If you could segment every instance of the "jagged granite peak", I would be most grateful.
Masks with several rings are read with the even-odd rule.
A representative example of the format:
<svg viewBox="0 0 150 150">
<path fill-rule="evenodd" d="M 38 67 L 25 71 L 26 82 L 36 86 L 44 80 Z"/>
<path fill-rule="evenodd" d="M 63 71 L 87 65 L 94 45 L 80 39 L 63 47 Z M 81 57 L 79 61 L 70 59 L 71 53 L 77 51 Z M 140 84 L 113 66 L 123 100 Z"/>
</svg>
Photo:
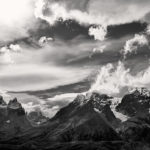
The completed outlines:
<svg viewBox="0 0 150 150">
<path fill-rule="evenodd" d="M 53 120 L 58 120 L 56 119 L 63 120 L 64 120 L 68 118 L 72 118 L 72 116 L 76 115 L 80 116 L 84 114 L 89 115 L 93 113 L 99 114 L 101 117 L 109 122 L 111 122 L 114 126 L 119 121 L 115 116 L 110 107 L 111 101 L 109 100 L 113 97 L 110 97 L 105 94 L 100 94 L 96 92 L 92 92 L 94 93 L 88 93 L 88 96 L 83 94 L 78 95 L 74 100 L 74 101 L 65 107 L 59 110 L 56 114 L 52 119 Z"/>
<path fill-rule="evenodd" d="M 14 113 L 16 112 L 18 115 L 25 115 L 25 111 L 21 104 L 21 103 L 18 102 L 17 98 L 13 98 L 15 99 L 10 100 L 7 106 L 8 113 L 12 114 L 11 113 L 13 114 Z"/>
<path fill-rule="evenodd" d="M 111 97 L 110 97 L 105 94 L 100 94 L 96 92 L 92 93 L 92 94 L 90 98 L 91 103 L 92 102 L 94 108 L 101 110 L 102 109 L 107 105 L 110 105 L 112 103 L 110 101 Z"/>
<path fill-rule="evenodd" d="M 3 133 L 3 136 L 0 136 L 0 140 L 8 139 L 17 135 L 24 132 L 25 131 L 31 128 L 32 128 L 31 124 L 27 118 L 25 111 L 21 104 L 18 102 L 17 98 L 13 98 L 15 99 L 10 100 L 8 104 L 5 105 L 7 106 L 0 107 L 0 134 Z"/>
<path fill-rule="evenodd" d="M 116 118 L 120 120 L 120 121 L 124 121 L 128 119 L 128 116 L 124 115 L 125 114 L 120 113 L 115 110 L 116 106 L 120 103 L 120 99 L 118 102 L 118 98 L 116 102 L 116 98 L 109 96 L 106 94 L 102 94 L 97 91 L 93 91 L 95 92 L 89 92 L 85 94 L 79 94 L 75 99 L 73 102 L 75 104 L 80 106 L 84 105 L 88 103 L 90 103 L 91 106 L 90 107 L 94 109 L 97 113 L 103 114 L 108 121 L 113 122 L 115 120 L 116 123 Z"/>
<path fill-rule="evenodd" d="M 82 94 L 76 95 L 78 96 L 74 99 L 73 104 L 82 106 L 83 105 L 88 103 L 92 103 L 91 104 L 94 109 L 98 109 L 100 111 L 102 110 L 104 106 L 108 105 L 108 107 L 111 103 L 110 99 L 112 99 L 112 97 L 109 97 L 109 96 L 105 94 L 101 94 L 97 92 L 93 92 L 91 93 L 86 93 L 86 95 Z"/>
<path fill-rule="evenodd" d="M 0 96 L 0 105 L 6 105 L 6 103 L 3 98 L 4 97 Z"/>
<path fill-rule="evenodd" d="M 137 88 L 135 89 L 131 92 L 130 93 L 125 95 L 122 99 L 121 103 L 119 104 L 118 105 L 116 108 L 117 111 L 121 112 L 126 115 L 131 116 L 129 117 L 133 116 L 143 113 L 149 113 L 150 111 L 150 98 L 149 91 L 145 88 Z"/>
<path fill-rule="evenodd" d="M 114 115 L 110 108 L 109 102 L 108 101 L 109 97 L 107 95 L 103 94 L 95 93 L 95 92 L 90 94 L 90 96 L 83 95 L 81 94 L 76 97 L 74 101 L 65 107 L 61 109 L 56 114 L 50 121 L 51 123 L 55 122 L 59 124 L 58 125 L 57 129 L 53 129 L 57 131 L 57 132 L 60 131 L 60 134 L 54 134 L 56 133 L 50 135 L 51 137 L 59 139 L 64 142 L 69 141 L 74 141 L 93 140 L 91 141 L 105 140 L 111 138 L 112 140 L 119 139 L 119 137 L 115 131 L 114 128 L 118 123 L 119 121 Z"/>
</svg>

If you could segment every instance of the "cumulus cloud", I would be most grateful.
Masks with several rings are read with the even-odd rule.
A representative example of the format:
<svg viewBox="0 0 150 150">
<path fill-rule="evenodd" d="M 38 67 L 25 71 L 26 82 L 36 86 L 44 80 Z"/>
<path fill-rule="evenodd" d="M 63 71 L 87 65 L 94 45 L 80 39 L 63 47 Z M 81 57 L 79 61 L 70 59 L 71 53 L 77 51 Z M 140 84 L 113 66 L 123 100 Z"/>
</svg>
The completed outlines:
<svg viewBox="0 0 150 150">
<path fill-rule="evenodd" d="M 132 88 L 139 87 L 145 87 L 150 88 L 150 78 L 149 80 L 150 72 L 150 67 L 149 67 L 143 71 L 138 72 L 136 75 L 132 75 L 130 71 L 130 69 L 126 69 L 123 63 L 121 62 L 120 61 L 116 67 L 111 64 L 109 64 L 107 65 L 102 67 L 99 72 L 97 78 L 95 82 L 91 87 L 89 91 L 98 91 L 102 93 L 113 94 L 119 94 L 122 88 L 127 87 L 134 87 Z"/>
<path fill-rule="evenodd" d="M 16 44 L 10 44 L 9 48 L 10 50 L 11 51 L 16 52 L 20 52 L 21 50 L 21 49 L 20 45 Z"/>
<path fill-rule="evenodd" d="M 121 0 L 118 1 L 114 0 L 107 0 L 103 1 L 99 0 L 86 0 L 80 1 L 66 0 L 61 1 L 59 0 L 38 0 L 36 3 L 35 13 L 35 17 L 38 18 L 45 20 L 51 25 L 54 25 L 56 21 L 60 19 L 60 18 L 64 21 L 70 19 L 76 20 L 78 23 L 86 25 L 99 25 L 96 27 L 90 27 L 89 30 L 89 34 L 90 36 L 94 36 L 95 40 L 99 40 L 102 41 L 104 40 L 107 33 L 107 26 L 110 25 L 124 24 L 125 23 L 141 20 L 148 14 L 150 10 L 149 9 L 150 2 L 149 0 L 145 0 L 141 2 L 140 0 L 125 0 L 127 1 Z"/>
<path fill-rule="evenodd" d="M 54 40 L 54 39 L 50 37 L 43 36 L 39 39 L 39 43 L 42 47 L 43 46 L 49 42 Z"/>
<path fill-rule="evenodd" d="M 106 45 L 102 45 L 101 47 L 93 48 L 93 53 L 97 53 L 98 52 L 103 53 L 105 48 L 106 48 Z"/>
<path fill-rule="evenodd" d="M 126 81 L 128 78 L 129 71 L 128 69 L 126 70 L 124 66 L 121 62 L 119 62 L 117 67 L 115 71 L 113 64 L 112 66 L 112 64 L 107 64 L 109 65 L 104 66 L 100 69 L 99 73 L 95 82 L 91 87 L 90 91 L 95 91 L 95 90 L 99 91 L 103 93 L 110 93 L 108 94 L 115 93 L 119 93 L 121 86 L 125 86 L 126 85 Z"/>
<path fill-rule="evenodd" d="M 90 36 L 94 36 L 94 39 L 97 40 L 103 41 L 104 40 L 107 33 L 107 29 L 105 27 L 99 26 L 97 27 L 90 27 L 89 30 L 89 34 Z"/>
<path fill-rule="evenodd" d="M 124 56 L 125 58 L 128 53 L 132 53 L 137 51 L 138 47 L 142 47 L 146 45 L 148 46 L 149 43 L 145 35 L 144 34 L 138 35 L 140 34 L 135 34 L 134 38 L 131 39 L 126 41 L 123 51 Z"/>
<path fill-rule="evenodd" d="M 21 48 L 20 45 L 16 44 L 10 44 L 9 46 L 5 46 L 0 49 L 0 64 L 13 64 L 14 62 L 13 58 L 12 53 L 16 53 L 21 52 Z"/>
</svg>

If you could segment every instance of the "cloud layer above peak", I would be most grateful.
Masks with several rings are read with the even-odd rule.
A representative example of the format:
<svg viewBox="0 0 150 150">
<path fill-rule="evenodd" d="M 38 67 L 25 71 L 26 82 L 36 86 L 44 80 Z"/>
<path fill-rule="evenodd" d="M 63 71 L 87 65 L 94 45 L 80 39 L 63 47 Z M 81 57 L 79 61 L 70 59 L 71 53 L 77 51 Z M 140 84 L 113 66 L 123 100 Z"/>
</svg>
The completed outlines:
<svg viewBox="0 0 150 150">
<path fill-rule="evenodd" d="M 138 72 L 138 73 L 133 75 L 133 74 L 130 69 L 125 67 L 124 63 L 119 61 L 117 65 L 107 64 L 107 65 L 102 67 L 99 71 L 97 78 L 91 87 L 89 91 L 98 91 L 102 93 L 107 93 L 112 95 L 119 94 L 120 94 L 122 89 L 126 87 L 130 88 L 143 87 L 148 87 L 146 88 L 150 89 L 150 82 L 149 78 L 150 74 L 150 67 L 148 67 L 148 68 Z"/>
</svg>

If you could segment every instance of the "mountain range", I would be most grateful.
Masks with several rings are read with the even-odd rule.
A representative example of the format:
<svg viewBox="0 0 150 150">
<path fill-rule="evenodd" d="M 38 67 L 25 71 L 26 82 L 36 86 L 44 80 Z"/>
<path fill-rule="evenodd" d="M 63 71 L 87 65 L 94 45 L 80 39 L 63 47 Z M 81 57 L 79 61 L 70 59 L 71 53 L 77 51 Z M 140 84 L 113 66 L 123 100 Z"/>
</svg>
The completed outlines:
<svg viewBox="0 0 150 150">
<path fill-rule="evenodd" d="M 58 111 L 54 117 L 50 118 L 45 117 L 41 112 L 33 112 L 27 113 L 20 103 L 18 101 L 16 97 L 7 104 L 4 100 L 2 96 L 0 96 L 0 148 L 6 150 L 4 149 L 17 150 L 23 149 L 40 150 L 73 150 L 150 150 L 150 92 L 145 88 L 137 88 L 125 95 L 121 99 L 112 97 L 98 92 L 87 93 L 85 94 L 80 94 L 70 103 L 66 106 L 62 108 Z"/>
</svg>

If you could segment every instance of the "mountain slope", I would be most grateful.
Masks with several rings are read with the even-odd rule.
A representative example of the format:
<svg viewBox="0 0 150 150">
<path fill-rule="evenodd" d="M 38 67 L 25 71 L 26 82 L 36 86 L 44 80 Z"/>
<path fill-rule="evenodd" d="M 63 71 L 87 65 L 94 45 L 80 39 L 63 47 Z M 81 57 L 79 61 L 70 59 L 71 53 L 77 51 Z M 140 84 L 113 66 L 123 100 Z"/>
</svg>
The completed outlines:
<svg viewBox="0 0 150 150">
<path fill-rule="evenodd" d="M 121 125 L 118 129 L 119 134 L 127 141 L 136 141 L 144 143 L 146 145 L 150 146 L 150 118 L 150 114 L 144 114 L 146 115 L 136 116 L 129 119 L 123 123 Z"/>
</svg>

